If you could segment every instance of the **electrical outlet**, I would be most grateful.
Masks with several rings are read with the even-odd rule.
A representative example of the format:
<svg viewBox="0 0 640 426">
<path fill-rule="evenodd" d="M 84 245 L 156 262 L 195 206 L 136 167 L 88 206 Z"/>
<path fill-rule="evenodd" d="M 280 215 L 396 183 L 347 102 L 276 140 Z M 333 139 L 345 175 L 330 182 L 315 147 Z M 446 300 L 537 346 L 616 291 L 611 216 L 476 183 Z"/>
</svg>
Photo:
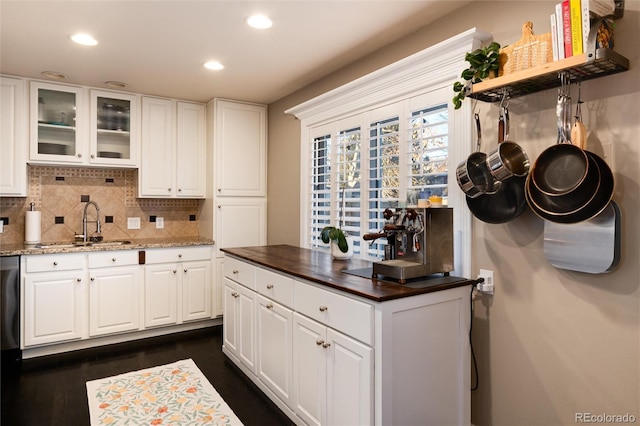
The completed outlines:
<svg viewBox="0 0 640 426">
<path fill-rule="evenodd" d="M 1 233 L 5 232 L 3 231 L 4 225 L 4 220 L 0 220 L 0 233 Z"/>
<path fill-rule="evenodd" d="M 127 228 L 130 229 L 140 229 L 141 224 L 140 219 L 139 217 L 128 217 L 127 220 Z"/>
<path fill-rule="evenodd" d="M 155 220 L 156 225 L 156 229 L 163 229 L 164 227 L 164 218 L 162 217 L 156 217 L 156 222 Z"/>
<path fill-rule="evenodd" d="M 478 290 L 481 292 L 492 295 L 494 294 L 494 284 L 495 286 L 493 275 L 493 271 L 489 270 L 481 269 L 479 273 L 478 278 L 483 278 L 484 282 L 480 283 L 478 286 Z"/>
</svg>

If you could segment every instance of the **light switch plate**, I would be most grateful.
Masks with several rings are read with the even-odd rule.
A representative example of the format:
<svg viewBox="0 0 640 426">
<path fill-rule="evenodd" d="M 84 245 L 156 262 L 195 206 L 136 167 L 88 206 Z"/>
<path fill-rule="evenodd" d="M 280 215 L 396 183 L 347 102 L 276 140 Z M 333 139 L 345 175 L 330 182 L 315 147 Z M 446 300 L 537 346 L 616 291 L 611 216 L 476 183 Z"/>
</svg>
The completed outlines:
<svg viewBox="0 0 640 426">
<path fill-rule="evenodd" d="M 156 229 L 163 229 L 164 227 L 164 218 L 162 217 L 156 217 Z"/>
<path fill-rule="evenodd" d="M 139 217 L 128 217 L 127 220 L 127 225 L 128 229 L 140 229 L 141 222 Z"/>
</svg>

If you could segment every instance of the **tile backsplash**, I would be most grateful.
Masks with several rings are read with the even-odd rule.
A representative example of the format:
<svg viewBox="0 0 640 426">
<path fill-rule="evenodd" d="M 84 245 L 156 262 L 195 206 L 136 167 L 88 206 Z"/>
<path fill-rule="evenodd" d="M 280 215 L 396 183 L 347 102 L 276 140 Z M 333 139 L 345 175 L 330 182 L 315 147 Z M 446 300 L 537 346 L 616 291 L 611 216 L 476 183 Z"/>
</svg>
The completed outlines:
<svg viewBox="0 0 640 426">
<path fill-rule="evenodd" d="M 28 197 L 0 197 L 0 216 L 9 220 L 0 236 L 0 244 L 10 244 L 23 243 L 25 234 L 25 212 L 30 209 L 30 203 L 35 203 L 35 210 L 41 211 L 41 240 L 45 242 L 72 241 L 75 234 L 82 234 L 82 218 L 86 200 L 94 201 L 99 205 L 102 234 L 105 240 L 122 239 L 187 237 L 199 236 L 199 215 L 203 200 L 189 199 L 136 199 L 137 187 L 137 169 L 114 169 L 66 167 L 28 166 L 29 192 Z M 127 221 L 129 217 L 140 217 L 140 229 L 127 229 Z M 164 218 L 164 229 L 156 229 L 156 218 Z M 95 210 L 91 207 L 88 211 L 88 220 L 95 220 Z M 95 224 L 88 223 L 89 236 L 95 229 Z"/>
</svg>

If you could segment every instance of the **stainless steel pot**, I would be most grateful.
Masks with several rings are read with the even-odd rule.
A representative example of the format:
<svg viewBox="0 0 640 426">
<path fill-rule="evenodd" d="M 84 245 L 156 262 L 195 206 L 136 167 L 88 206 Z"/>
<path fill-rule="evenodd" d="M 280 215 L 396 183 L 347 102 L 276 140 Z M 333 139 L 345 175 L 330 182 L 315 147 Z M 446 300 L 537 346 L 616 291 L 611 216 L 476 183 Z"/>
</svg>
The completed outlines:
<svg viewBox="0 0 640 426">
<path fill-rule="evenodd" d="M 500 112 L 498 133 L 500 138 L 498 146 L 487 155 L 487 165 L 490 172 L 496 180 L 503 181 L 515 176 L 521 177 L 525 176 L 529 173 L 530 165 L 529 159 L 525 151 L 516 143 L 509 140 L 509 119 L 507 106 L 502 106 Z"/>
<path fill-rule="evenodd" d="M 456 169 L 456 178 L 459 186 L 468 198 L 475 198 L 483 194 L 489 194 L 496 193 L 501 186 L 501 182 L 496 180 L 491 174 L 487 165 L 485 153 L 480 152 L 481 142 L 481 129 L 479 116 L 476 112 L 474 116 L 476 124 L 477 134 L 477 145 L 476 152 L 470 154 L 467 160 L 460 162 Z"/>
</svg>

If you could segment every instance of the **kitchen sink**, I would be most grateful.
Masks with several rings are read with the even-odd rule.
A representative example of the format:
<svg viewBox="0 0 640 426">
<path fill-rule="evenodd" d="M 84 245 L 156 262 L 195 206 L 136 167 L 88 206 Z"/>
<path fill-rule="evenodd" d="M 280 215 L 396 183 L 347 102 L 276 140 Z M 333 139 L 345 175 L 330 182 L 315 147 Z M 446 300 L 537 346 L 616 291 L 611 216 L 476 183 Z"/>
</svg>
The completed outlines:
<svg viewBox="0 0 640 426">
<path fill-rule="evenodd" d="M 39 249 L 49 248 L 60 249 L 82 247 L 89 247 L 93 246 L 98 247 L 118 246 L 131 244 L 131 241 L 125 240 L 114 240 L 116 241 L 82 242 L 61 242 L 43 243 L 35 245 L 35 248 L 41 248 Z"/>
</svg>

